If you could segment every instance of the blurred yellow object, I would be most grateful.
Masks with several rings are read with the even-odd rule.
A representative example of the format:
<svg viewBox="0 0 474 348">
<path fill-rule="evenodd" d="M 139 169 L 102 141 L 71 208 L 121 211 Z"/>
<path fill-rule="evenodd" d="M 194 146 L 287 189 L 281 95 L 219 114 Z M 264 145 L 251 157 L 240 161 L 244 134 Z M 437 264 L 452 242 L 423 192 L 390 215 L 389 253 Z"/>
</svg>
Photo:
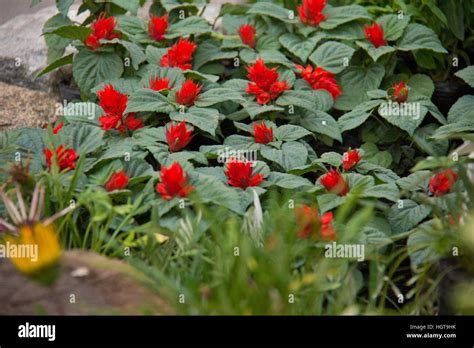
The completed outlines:
<svg viewBox="0 0 474 348">
<path fill-rule="evenodd" d="M 61 254 L 61 250 L 56 231 L 53 224 L 45 225 L 39 222 L 31 226 L 21 226 L 19 236 L 5 235 L 5 241 L 18 248 L 24 250 L 26 246 L 36 247 L 37 253 L 36 257 L 21 255 L 17 255 L 14 257 L 10 257 L 11 261 L 19 271 L 27 275 L 30 275 L 56 264 Z"/>
</svg>

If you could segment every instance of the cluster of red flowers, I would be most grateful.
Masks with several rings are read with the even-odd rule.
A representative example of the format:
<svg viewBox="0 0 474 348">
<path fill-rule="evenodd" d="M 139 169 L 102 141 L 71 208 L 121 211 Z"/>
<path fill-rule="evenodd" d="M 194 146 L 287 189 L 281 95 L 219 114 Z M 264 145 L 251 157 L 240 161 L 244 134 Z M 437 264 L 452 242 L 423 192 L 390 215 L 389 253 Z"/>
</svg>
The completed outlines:
<svg viewBox="0 0 474 348">
<path fill-rule="evenodd" d="M 188 41 L 190 40 L 180 38 L 179 42 L 175 43 L 160 60 L 160 65 L 163 67 L 175 67 L 179 68 L 183 70 L 188 70 L 192 69 L 192 64 L 193 55 L 197 47 L 195 43 Z"/>
<path fill-rule="evenodd" d="M 405 102 L 408 98 L 408 91 L 409 93 L 408 86 L 404 83 L 406 82 L 401 81 L 401 82 L 397 84 L 394 81 L 392 84 L 392 88 L 393 92 L 391 96 L 396 102 L 400 104 Z"/>
<path fill-rule="evenodd" d="M 120 133 L 124 133 L 128 130 L 132 131 L 143 127 L 144 125 L 142 121 L 136 118 L 136 113 L 128 113 L 125 117 L 124 112 L 127 106 L 128 100 L 128 96 L 115 90 L 113 86 L 109 84 L 102 90 L 98 92 L 99 103 L 103 110 L 105 111 L 106 115 L 99 117 L 99 121 L 102 125 L 102 129 L 106 131 L 113 129 L 117 129 Z"/>
<path fill-rule="evenodd" d="M 175 197 L 179 197 L 183 198 L 188 196 L 195 188 L 188 183 L 188 176 L 183 169 L 179 163 L 175 162 L 168 169 L 164 166 L 161 167 L 160 178 L 161 182 L 157 184 L 156 191 L 161 194 L 162 198 L 166 200 L 169 200 Z"/>
<path fill-rule="evenodd" d="M 192 138 L 192 134 L 193 130 L 187 128 L 185 121 L 181 121 L 183 122 L 177 124 L 171 123 L 171 125 L 167 128 L 166 133 L 166 138 L 169 146 L 170 152 L 175 152 L 179 151 L 185 147 L 190 142 Z"/>
<path fill-rule="evenodd" d="M 263 144 L 267 144 L 273 140 L 273 130 L 270 126 L 269 128 L 265 123 L 254 123 L 253 128 L 253 134 L 255 142 Z"/>
<path fill-rule="evenodd" d="M 53 152 L 48 148 L 43 151 L 46 161 L 48 168 L 52 167 L 52 161 L 53 157 L 55 158 L 60 169 L 60 170 L 73 169 L 75 168 L 76 164 L 75 162 L 78 157 L 77 153 L 73 149 L 65 148 L 62 144 Z"/>
<path fill-rule="evenodd" d="M 233 158 L 230 158 L 227 164 L 225 173 L 228 178 L 228 184 L 231 186 L 240 188 L 243 190 L 248 189 L 246 188 L 260 185 L 263 181 L 263 175 L 259 173 L 252 175 L 253 173 L 252 162 L 244 161 L 237 160 Z"/>
<path fill-rule="evenodd" d="M 279 74 L 276 68 L 269 69 L 261 59 L 257 59 L 256 63 L 252 66 L 247 67 L 248 73 L 248 78 L 254 83 L 249 83 L 246 92 L 255 95 L 258 103 L 264 105 L 270 101 L 275 99 L 283 92 L 289 88 L 289 87 L 286 81 L 278 82 Z"/>
<path fill-rule="evenodd" d="M 160 41 L 165 39 L 164 34 L 165 36 L 166 31 L 168 28 L 169 23 L 168 22 L 168 16 L 166 15 L 160 17 L 153 15 L 151 15 L 150 20 L 148 26 L 148 32 L 151 38 L 152 38 L 157 41 Z"/>
<path fill-rule="evenodd" d="M 240 26 L 239 30 L 239 34 L 241 39 L 244 44 L 252 48 L 255 48 L 256 44 L 256 29 L 253 25 L 247 24 Z"/>
<path fill-rule="evenodd" d="M 100 39 L 110 40 L 120 37 L 120 34 L 115 31 L 116 23 L 114 17 L 105 18 L 105 14 L 101 14 L 97 20 L 97 21 L 91 24 L 93 31 L 86 39 L 84 43 L 91 49 L 95 50 L 101 46 Z"/>
<path fill-rule="evenodd" d="M 128 184 L 129 180 L 129 178 L 126 174 L 124 170 L 114 172 L 110 177 L 105 187 L 107 191 L 111 191 L 124 189 Z"/>
<path fill-rule="evenodd" d="M 341 88 L 337 83 L 334 74 L 319 67 L 313 70 L 313 66 L 309 65 L 305 68 L 300 65 L 296 65 L 296 69 L 300 70 L 299 74 L 310 85 L 313 90 L 323 89 L 328 91 L 332 96 L 334 100 L 342 93 Z"/>
<path fill-rule="evenodd" d="M 202 88 L 202 86 L 189 79 L 188 78 L 181 86 L 180 90 L 176 91 L 175 95 L 176 97 L 176 102 L 181 105 L 189 107 L 193 106 Z M 162 78 L 156 77 L 151 79 L 150 77 L 149 88 L 156 91 L 166 90 L 170 90 L 174 87 L 170 83 L 169 78 Z"/>
<path fill-rule="evenodd" d="M 458 174 L 457 174 L 450 169 L 445 170 L 440 172 L 431 177 L 429 183 L 429 188 L 431 193 L 435 196 L 441 196 L 451 191 L 452 188 L 458 178 Z"/>
<path fill-rule="evenodd" d="M 386 45 L 386 41 L 384 37 L 384 31 L 382 27 L 375 22 L 374 22 L 372 26 L 367 25 L 364 27 L 366 39 L 371 42 L 374 46 L 376 48 Z"/>
<path fill-rule="evenodd" d="M 316 26 L 327 17 L 322 13 L 326 5 L 326 0 L 303 0 L 302 5 L 298 6 L 298 11 L 301 22 L 307 25 Z"/>
<path fill-rule="evenodd" d="M 307 238 L 311 237 L 316 240 L 336 240 L 337 236 L 336 231 L 331 224 L 333 217 L 332 211 L 319 216 L 317 208 L 304 205 L 305 206 L 295 208 L 295 213 L 299 229 L 296 235 L 300 238 Z"/>
</svg>

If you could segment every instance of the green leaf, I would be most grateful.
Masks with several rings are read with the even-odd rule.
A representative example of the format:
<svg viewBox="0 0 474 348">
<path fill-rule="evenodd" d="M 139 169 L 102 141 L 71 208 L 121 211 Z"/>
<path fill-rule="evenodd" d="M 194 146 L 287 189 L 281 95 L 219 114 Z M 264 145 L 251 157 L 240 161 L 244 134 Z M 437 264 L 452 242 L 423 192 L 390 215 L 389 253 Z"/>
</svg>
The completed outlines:
<svg viewBox="0 0 474 348">
<path fill-rule="evenodd" d="M 448 53 L 441 43 L 433 30 L 423 25 L 412 23 L 414 24 L 409 24 L 404 35 L 398 44 L 398 49 L 404 51 L 409 51 L 421 49 L 427 49 L 435 52 L 442 53 Z"/>
<path fill-rule="evenodd" d="M 219 103 L 227 101 L 232 101 L 238 103 L 244 103 L 245 101 L 241 94 L 232 89 L 228 88 L 213 88 L 199 95 L 195 103 L 196 107 L 207 107 Z"/>
<path fill-rule="evenodd" d="M 122 32 L 126 33 L 129 36 L 146 33 L 147 31 L 146 25 L 144 21 L 137 17 L 126 15 L 121 15 L 119 16 L 115 16 L 117 23 L 117 29 Z"/>
<path fill-rule="evenodd" d="M 321 155 L 321 161 L 324 163 L 326 163 L 334 167 L 338 167 L 341 166 L 343 158 L 341 154 L 334 152 L 326 152 Z"/>
<path fill-rule="evenodd" d="M 465 95 L 458 99 L 454 105 L 451 108 L 448 113 L 448 122 L 453 123 L 464 120 L 467 121 L 469 120 L 473 121 L 472 116 L 474 109 L 474 95 Z"/>
<path fill-rule="evenodd" d="M 138 8 L 140 7 L 140 0 L 110 0 L 108 1 L 128 11 L 130 11 L 133 15 L 137 15 Z"/>
<path fill-rule="evenodd" d="M 51 32 L 60 27 L 64 26 L 73 25 L 70 19 L 60 14 L 57 14 L 52 17 L 48 19 L 44 25 L 42 32 L 44 34 L 44 38 L 49 49 L 55 49 L 63 51 L 71 42 L 73 40 L 66 38 L 62 37 L 58 35 L 52 34 L 45 34 Z"/>
<path fill-rule="evenodd" d="M 181 69 L 177 68 L 162 67 L 154 66 L 150 65 L 148 72 L 144 77 L 141 82 L 142 82 L 142 86 L 148 85 L 151 78 L 155 79 L 156 78 L 162 79 L 165 78 L 169 79 L 169 85 L 176 89 L 179 88 L 185 82 L 185 78 Z"/>
<path fill-rule="evenodd" d="M 442 11 L 446 16 L 448 25 L 453 34 L 461 41 L 464 41 L 465 37 L 465 32 L 464 15 L 463 4 L 457 1 L 453 0 L 445 0 L 440 2 L 440 7 Z M 472 2 L 470 5 L 472 9 Z"/>
<path fill-rule="evenodd" d="M 391 183 L 387 184 L 383 184 L 374 186 L 369 188 L 363 192 L 361 196 L 364 197 L 370 197 L 383 199 L 387 199 L 391 201 L 396 202 L 399 198 L 400 195 L 397 187 L 394 183 Z"/>
<path fill-rule="evenodd" d="M 332 41 L 328 41 L 323 44 L 317 48 L 314 52 L 309 58 L 315 65 L 333 73 L 338 73 L 344 70 L 348 65 L 351 58 L 355 51 L 352 47 L 346 45 L 338 42 Z"/>
<path fill-rule="evenodd" d="M 361 6 L 355 5 L 349 5 L 351 6 L 327 7 L 323 12 L 327 18 L 319 24 L 320 28 L 325 29 L 332 29 L 337 27 L 341 25 L 355 20 L 364 19 L 370 20 L 371 18 L 365 8 Z"/>
<path fill-rule="evenodd" d="M 248 64 L 255 64 L 256 60 L 260 58 L 267 64 L 276 64 L 283 65 L 287 67 L 293 69 L 294 65 L 284 54 L 279 51 L 275 50 L 270 50 L 262 51 L 258 53 L 253 50 L 247 48 L 240 51 L 240 56 L 243 61 Z"/>
<path fill-rule="evenodd" d="M 407 84 L 410 88 L 409 93 L 409 101 L 413 100 L 417 97 L 421 96 L 425 96 L 431 98 L 434 92 L 435 88 L 434 84 L 430 77 L 426 75 L 422 74 L 413 74 Z"/>
<path fill-rule="evenodd" d="M 385 74 L 385 70 L 383 66 L 379 64 L 374 64 L 366 68 L 362 67 L 349 67 L 342 72 L 339 79 L 342 87 L 342 94 L 336 100 L 334 107 L 339 110 L 352 110 L 359 104 L 369 99 L 366 92 L 377 89 L 380 85 Z"/>
<path fill-rule="evenodd" d="M 444 156 L 448 153 L 449 141 L 447 140 L 431 139 L 432 136 L 439 127 L 437 124 L 428 124 L 428 125 L 418 128 L 414 134 L 413 139 L 420 148 L 425 152 L 432 156 Z"/>
<path fill-rule="evenodd" d="M 317 35 L 307 38 L 303 38 L 294 34 L 287 33 L 279 37 L 280 43 L 293 55 L 300 59 L 305 64 L 307 60 L 316 47 L 318 42 L 323 38 L 322 34 Z"/>
<path fill-rule="evenodd" d="M 323 90 L 287 90 L 277 99 L 276 104 L 280 106 L 287 106 L 300 107 L 305 109 L 309 111 L 323 110 L 327 110 L 331 107 L 332 103 L 332 97 L 327 91 Z"/>
<path fill-rule="evenodd" d="M 272 147 L 268 146 L 264 146 L 260 151 L 261 155 L 265 158 L 280 165 L 286 172 L 294 168 L 302 166 L 306 164 L 308 156 L 308 152 L 305 146 L 298 142 L 290 141 L 292 142 L 287 142 L 282 145 L 281 149 L 276 149 Z"/>
<path fill-rule="evenodd" d="M 74 149 L 78 154 L 86 154 L 97 151 L 101 147 L 105 144 L 103 138 L 104 133 L 99 127 L 91 125 L 83 124 L 79 124 L 75 124 L 64 126 L 58 134 L 60 136 L 61 142 L 66 147 Z"/>
<path fill-rule="evenodd" d="M 427 206 L 423 205 L 419 205 L 415 202 L 407 199 L 402 201 L 401 200 L 402 204 L 398 203 L 394 204 L 390 209 L 388 216 L 389 221 L 393 231 L 398 234 L 409 231 L 425 219 L 431 212 L 431 208 Z"/>
<path fill-rule="evenodd" d="M 137 71 L 139 69 L 139 65 L 145 61 L 146 59 L 145 53 L 143 51 L 141 47 L 131 42 L 130 42 L 123 40 L 118 40 L 116 41 L 120 44 L 129 52 L 133 68 Z M 113 41 L 116 39 L 112 40 Z"/>
<path fill-rule="evenodd" d="M 55 61 L 50 64 L 40 72 L 38 73 L 36 77 L 39 77 L 50 72 L 55 70 L 60 67 L 65 65 L 72 64 L 73 62 L 73 54 L 69 54 L 69 55 L 62 57 Z"/>
<path fill-rule="evenodd" d="M 394 41 L 398 39 L 402 36 L 405 29 L 410 21 L 410 15 L 403 15 L 401 19 L 397 14 L 389 14 L 381 16 L 377 19 L 377 23 L 382 25 L 384 32 L 384 36 L 385 40 L 390 41 Z"/>
<path fill-rule="evenodd" d="M 163 113 L 167 113 L 175 111 L 175 107 L 169 102 L 168 98 L 159 92 L 150 89 L 142 88 L 135 91 L 129 98 L 127 106 L 125 113 L 134 112 L 146 111 Z"/>
<path fill-rule="evenodd" d="M 421 226 L 413 231 L 415 232 L 410 235 L 407 241 L 407 250 L 412 264 L 416 267 L 418 267 L 426 263 L 435 264 L 443 257 L 437 249 L 436 246 L 439 242 L 439 237 L 434 233 L 434 221 L 430 220 L 420 225 Z"/>
<path fill-rule="evenodd" d="M 185 121 L 206 132 L 214 136 L 219 123 L 219 112 L 214 109 L 207 109 L 195 107 L 193 106 L 184 113 L 180 112 L 174 112 L 170 113 L 171 120 L 178 121 Z"/>
<path fill-rule="evenodd" d="M 382 56 L 389 53 L 393 52 L 396 50 L 394 47 L 388 46 L 381 46 L 377 48 L 371 43 L 368 42 L 358 41 L 355 43 L 360 47 L 364 49 L 372 59 L 375 62 Z"/>
<path fill-rule="evenodd" d="M 211 32 L 212 30 L 208 22 L 204 18 L 196 16 L 192 16 L 179 20 L 175 23 L 171 24 L 167 30 L 165 36 L 166 39 L 172 39 L 193 35 Z"/>
<path fill-rule="evenodd" d="M 69 9 L 74 2 L 74 0 L 56 0 L 56 5 L 58 10 L 64 17 L 68 17 L 68 13 Z"/>
<path fill-rule="evenodd" d="M 266 181 L 272 185 L 288 189 L 302 189 L 309 188 L 313 186 L 311 182 L 304 178 L 295 175 L 275 172 L 271 172 Z"/>
<path fill-rule="evenodd" d="M 281 111 L 285 110 L 283 108 L 271 105 L 261 105 L 254 101 L 248 101 L 243 105 L 244 109 L 245 114 L 246 113 L 253 119 L 258 115 L 268 112 L 273 111 Z"/>
<path fill-rule="evenodd" d="M 57 35 L 61 37 L 73 40 L 76 40 L 85 41 L 86 39 L 93 31 L 91 28 L 81 26 L 69 25 L 65 25 L 67 26 L 62 26 L 50 32 L 45 33 L 45 35 Z"/>
<path fill-rule="evenodd" d="M 389 167 L 392 162 L 392 157 L 389 151 L 380 151 L 375 144 L 371 143 L 365 143 L 360 147 L 364 152 L 363 158 L 367 161 L 378 166 L 385 167 Z"/>
<path fill-rule="evenodd" d="M 365 102 L 358 105 L 351 111 L 345 114 L 338 118 L 337 122 L 342 132 L 356 128 L 365 122 L 371 115 L 374 109 L 384 101 L 378 100 L 371 100 L 366 102 Z"/>
<path fill-rule="evenodd" d="M 292 141 L 297 140 L 311 134 L 312 133 L 302 127 L 294 125 L 283 125 L 279 127 L 278 127 L 274 133 L 275 136 L 278 140 L 283 141 Z"/>
<path fill-rule="evenodd" d="M 455 75 L 463 80 L 472 87 L 474 87 L 474 66 L 469 66 L 465 68 L 456 72 Z"/>
<path fill-rule="evenodd" d="M 295 21 L 290 19 L 290 11 L 282 7 L 272 3 L 268 2 L 257 2 L 247 11 L 247 15 L 253 14 L 257 15 L 266 16 L 290 23 Z"/>
<path fill-rule="evenodd" d="M 394 103 L 382 103 L 378 110 L 379 115 L 387 121 L 392 124 L 404 130 L 412 137 L 415 131 L 423 121 L 424 117 L 427 113 L 418 112 L 415 110 L 408 109 L 408 107 L 415 106 L 417 105 L 416 102 L 412 103 L 407 102 L 402 104 Z M 405 113 L 404 109 L 405 106 L 407 108 Z"/>
<path fill-rule="evenodd" d="M 159 48 L 149 45 L 148 45 L 145 50 L 145 55 L 148 62 L 152 64 L 160 65 L 161 58 L 167 53 L 168 49 L 164 48 Z"/>
<path fill-rule="evenodd" d="M 408 191 L 406 192 L 422 191 L 426 190 L 428 187 L 429 180 L 432 175 L 432 171 L 419 171 L 409 175 L 409 176 L 400 179 L 396 182 L 399 187 L 403 190 Z"/>
<path fill-rule="evenodd" d="M 72 70 L 74 79 L 81 90 L 85 93 L 89 93 L 91 89 L 107 79 L 119 78 L 122 74 L 124 69 L 122 61 L 118 55 L 114 53 L 91 52 L 87 49 L 82 49 L 75 57 Z"/>
<path fill-rule="evenodd" d="M 332 116 L 322 111 L 315 110 L 314 112 L 308 112 L 301 116 L 300 123 L 302 126 L 311 131 L 329 136 L 331 138 L 342 142 L 341 132 L 337 123 Z"/>
</svg>

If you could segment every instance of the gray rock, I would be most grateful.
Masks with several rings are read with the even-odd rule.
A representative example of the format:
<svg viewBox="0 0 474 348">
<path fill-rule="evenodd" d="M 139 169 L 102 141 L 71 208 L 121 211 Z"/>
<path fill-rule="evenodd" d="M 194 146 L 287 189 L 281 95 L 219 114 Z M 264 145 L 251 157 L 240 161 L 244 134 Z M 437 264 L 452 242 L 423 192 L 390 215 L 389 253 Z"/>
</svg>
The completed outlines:
<svg viewBox="0 0 474 348">
<path fill-rule="evenodd" d="M 0 26 L 0 36 L 2 39 L 0 42 L 0 80 L 4 82 L 39 90 L 49 90 L 49 83 L 50 77 L 46 76 L 39 78 L 35 77 L 36 73 L 46 66 L 47 48 L 44 38 L 41 35 L 43 26 L 47 19 L 54 15 L 57 11 L 54 5 L 40 10 L 36 13 L 17 16 Z"/>
</svg>

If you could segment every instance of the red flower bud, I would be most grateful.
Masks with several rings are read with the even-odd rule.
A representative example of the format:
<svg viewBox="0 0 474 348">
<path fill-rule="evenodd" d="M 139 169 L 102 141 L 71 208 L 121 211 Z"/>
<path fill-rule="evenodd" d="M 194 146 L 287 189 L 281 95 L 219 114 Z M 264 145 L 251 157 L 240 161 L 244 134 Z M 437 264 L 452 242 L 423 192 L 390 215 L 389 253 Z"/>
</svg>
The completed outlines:
<svg viewBox="0 0 474 348">
<path fill-rule="evenodd" d="M 406 82 L 401 81 L 398 85 L 394 82 L 392 83 L 393 91 L 392 98 L 400 104 L 405 102 L 407 100 L 408 96 L 408 86 L 404 83 Z"/>
<path fill-rule="evenodd" d="M 270 127 L 266 127 L 268 126 L 264 123 L 257 124 L 256 122 L 253 126 L 253 132 L 254 138 L 256 143 L 266 144 L 272 141 L 273 139 L 273 129 Z"/>
<path fill-rule="evenodd" d="M 386 43 L 384 36 L 384 31 L 382 27 L 375 22 L 374 22 L 372 26 L 370 26 L 366 25 L 364 28 L 366 39 L 371 42 L 374 46 L 376 48 L 381 47 L 379 46 L 384 46 Z"/>
<path fill-rule="evenodd" d="M 336 194 L 340 196 L 345 196 L 349 191 L 349 187 L 347 183 L 341 173 L 331 168 L 329 172 L 324 175 L 320 178 L 320 183 L 330 192 Z"/>
<path fill-rule="evenodd" d="M 458 178 L 458 175 L 450 169 L 446 170 L 438 173 L 431 177 L 429 183 L 429 188 L 431 193 L 435 196 L 441 196 L 451 191 L 452 188 Z"/>
<path fill-rule="evenodd" d="M 202 87 L 195 83 L 191 80 L 186 80 L 182 85 L 180 90 L 176 92 L 176 102 L 181 105 L 183 105 L 189 107 L 193 105 Z"/>
<path fill-rule="evenodd" d="M 305 69 L 302 65 L 296 65 L 296 69 L 300 70 L 299 75 L 307 82 L 308 82 L 313 90 L 323 89 L 327 91 L 332 95 L 333 99 L 335 99 L 342 93 L 341 88 L 337 83 L 334 74 L 319 67 L 313 70 L 312 66 L 308 65 Z"/>
<path fill-rule="evenodd" d="M 362 157 L 357 149 L 353 149 L 355 150 L 348 150 L 343 156 L 342 167 L 344 171 L 347 171 L 354 167 L 360 161 Z"/>
<path fill-rule="evenodd" d="M 276 99 L 282 93 L 289 88 L 289 87 L 286 81 L 278 82 L 279 74 L 276 68 L 268 69 L 262 59 L 257 59 L 256 63 L 252 66 L 247 67 L 248 73 L 248 78 L 254 83 L 249 83 L 246 92 L 255 95 L 259 104 L 264 105 L 270 101 Z"/>
<path fill-rule="evenodd" d="M 168 89 L 167 90 L 171 89 L 172 86 L 170 86 L 170 79 L 168 78 L 162 78 L 156 77 L 154 78 L 150 78 L 149 87 L 151 89 L 156 91 L 160 91 L 164 89 Z"/>
<path fill-rule="evenodd" d="M 295 208 L 295 212 L 299 229 L 296 235 L 300 238 L 308 238 L 312 236 L 315 240 L 321 239 L 322 240 L 335 240 L 337 237 L 335 229 L 332 227 L 331 223 L 333 219 L 333 215 L 332 212 L 325 213 L 322 217 L 319 216 L 317 208 L 304 205 L 304 206 Z"/>
<path fill-rule="evenodd" d="M 116 22 L 114 17 L 105 18 L 105 13 L 99 16 L 96 22 L 92 23 L 91 27 L 93 31 L 86 39 L 84 43 L 91 49 L 95 50 L 101 46 L 100 39 L 111 40 L 115 38 L 119 38 L 121 36 L 115 32 Z"/>
<path fill-rule="evenodd" d="M 151 15 L 151 16 L 148 27 L 148 32 L 151 38 L 152 38 L 157 41 L 161 41 L 165 38 L 164 36 L 166 31 L 168 27 L 168 16 L 166 15 L 160 17 L 153 15 Z"/>
<path fill-rule="evenodd" d="M 252 48 L 255 48 L 256 44 L 256 29 L 253 25 L 247 24 L 243 25 L 239 28 L 239 34 L 243 43 L 248 46 Z"/>
<path fill-rule="evenodd" d="M 182 149 L 187 146 L 187 144 L 191 141 L 192 137 L 191 135 L 193 131 L 192 129 L 188 129 L 184 120 L 180 123 L 176 124 L 172 123 L 166 131 L 166 136 L 170 151 L 171 152 L 176 152 Z"/>
</svg>

